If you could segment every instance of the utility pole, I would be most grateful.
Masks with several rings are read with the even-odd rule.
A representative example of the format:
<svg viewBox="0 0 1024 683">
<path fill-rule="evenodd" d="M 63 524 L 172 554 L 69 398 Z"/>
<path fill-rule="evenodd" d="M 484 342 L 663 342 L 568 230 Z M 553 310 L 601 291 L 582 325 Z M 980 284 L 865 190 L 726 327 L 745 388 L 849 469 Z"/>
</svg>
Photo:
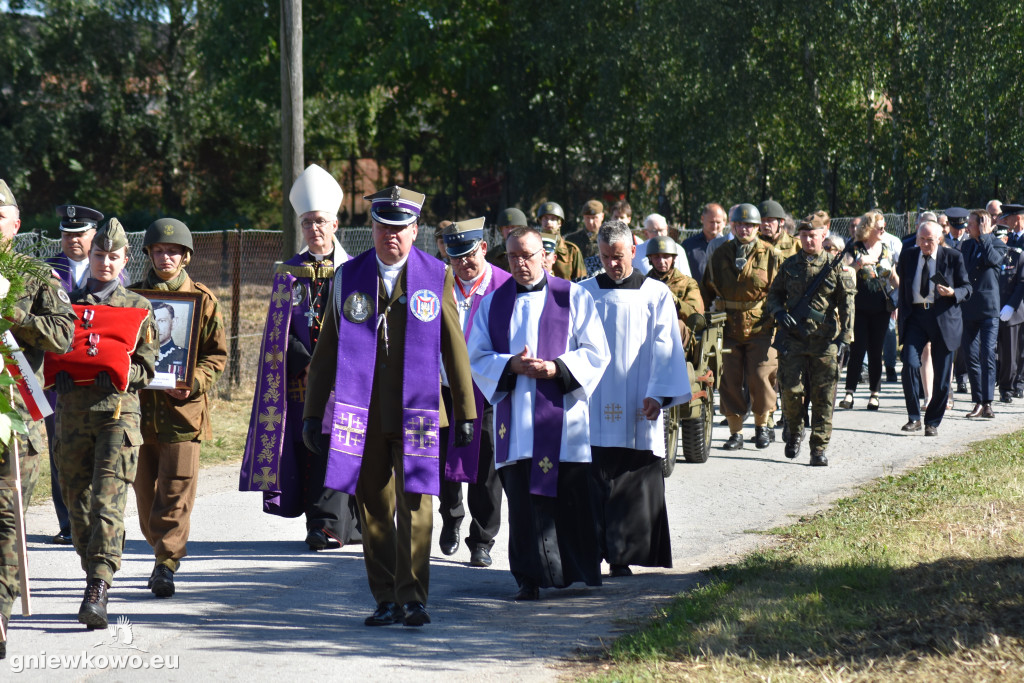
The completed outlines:
<svg viewBox="0 0 1024 683">
<path fill-rule="evenodd" d="M 281 61 L 281 82 L 282 102 L 281 111 L 282 133 L 282 183 L 283 195 L 282 218 L 282 261 L 290 258 L 301 249 L 302 241 L 297 218 L 287 198 L 293 183 L 304 169 L 303 69 L 302 54 L 302 0 L 280 0 L 281 20 L 280 39 Z"/>
</svg>

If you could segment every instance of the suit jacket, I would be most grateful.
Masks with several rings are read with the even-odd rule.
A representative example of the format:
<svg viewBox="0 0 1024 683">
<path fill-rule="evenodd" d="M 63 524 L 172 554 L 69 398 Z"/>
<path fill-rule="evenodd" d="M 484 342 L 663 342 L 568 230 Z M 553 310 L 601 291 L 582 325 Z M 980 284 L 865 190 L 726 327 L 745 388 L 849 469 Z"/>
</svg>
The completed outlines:
<svg viewBox="0 0 1024 683">
<path fill-rule="evenodd" d="M 955 294 L 951 297 L 944 297 L 935 292 L 933 308 L 943 341 L 947 349 L 959 348 L 962 335 L 963 321 L 960 304 L 971 297 L 972 289 L 964 264 L 962 254 L 958 251 L 944 247 L 939 247 L 936 252 L 935 274 L 941 274 L 952 286 Z M 920 247 L 912 246 L 903 250 L 898 263 L 899 287 L 899 310 L 898 321 L 900 339 L 904 338 L 906 325 L 912 314 L 914 297 L 913 281 L 918 269 L 918 260 L 921 253 Z"/>
<path fill-rule="evenodd" d="M 389 297 L 382 279 L 378 273 L 378 311 L 387 311 L 387 353 L 385 349 L 383 326 L 379 327 L 376 357 L 366 361 L 376 363 L 369 411 L 370 420 L 378 420 L 377 427 L 381 432 L 401 432 L 403 400 L 402 384 L 407 316 L 406 271 L 404 267 Z M 443 285 L 440 341 L 442 360 L 452 393 L 455 420 L 471 420 L 477 417 L 468 353 L 453 292 L 454 282 L 452 272 L 448 267 Z M 314 350 L 308 375 L 304 418 L 322 419 L 330 391 L 334 386 L 337 364 L 338 330 L 338 312 L 333 302 L 329 306 L 320 337 Z M 441 395 L 440 378 L 422 378 L 422 381 L 437 381 L 441 427 L 449 426 Z"/>
<path fill-rule="evenodd" d="M 1021 266 L 1022 248 L 1008 244 L 1005 260 L 1002 265 L 1000 276 L 1001 294 L 1001 304 L 1010 306 L 1013 310 L 1010 320 L 1001 323 L 1004 325 L 1012 326 L 1024 323 L 1024 270 Z"/>
<path fill-rule="evenodd" d="M 997 317 L 1000 309 L 1000 288 L 999 275 L 1007 249 L 1006 244 L 992 233 L 980 235 L 980 240 L 970 239 L 963 242 L 960 247 L 968 277 L 973 289 L 971 297 L 962 305 L 964 320 L 980 320 Z"/>
</svg>

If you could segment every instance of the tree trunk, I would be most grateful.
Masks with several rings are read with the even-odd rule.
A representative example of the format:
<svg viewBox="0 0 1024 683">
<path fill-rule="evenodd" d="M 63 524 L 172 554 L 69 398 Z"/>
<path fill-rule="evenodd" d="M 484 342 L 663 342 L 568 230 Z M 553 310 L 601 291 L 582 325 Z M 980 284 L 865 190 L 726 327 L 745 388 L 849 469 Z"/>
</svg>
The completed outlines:
<svg viewBox="0 0 1024 683">
<path fill-rule="evenodd" d="M 282 260 L 289 258 L 298 252 L 302 246 L 301 230 L 288 198 L 291 187 L 303 170 L 304 160 L 303 80 L 302 63 L 302 0 L 281 0 L 281 29 L 282 155 L 281 181 L 283 194 L 282 211 Z"/>
</svg>

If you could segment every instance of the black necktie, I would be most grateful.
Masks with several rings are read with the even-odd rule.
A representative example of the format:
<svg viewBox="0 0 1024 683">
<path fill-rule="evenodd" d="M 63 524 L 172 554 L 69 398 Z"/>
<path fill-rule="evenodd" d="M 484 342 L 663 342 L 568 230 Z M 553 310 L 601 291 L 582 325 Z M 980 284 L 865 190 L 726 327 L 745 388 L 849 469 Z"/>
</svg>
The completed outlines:
<svg viewBox="0 0 1024 683">
<path fill-rule="evenodd" d="M 925 299 L 929 296 L 931 288 L 929 278 L 929 266 L 930 256 L 924 256 L 921 272 L 920 285 L 920 296 Z"/>
</svg>

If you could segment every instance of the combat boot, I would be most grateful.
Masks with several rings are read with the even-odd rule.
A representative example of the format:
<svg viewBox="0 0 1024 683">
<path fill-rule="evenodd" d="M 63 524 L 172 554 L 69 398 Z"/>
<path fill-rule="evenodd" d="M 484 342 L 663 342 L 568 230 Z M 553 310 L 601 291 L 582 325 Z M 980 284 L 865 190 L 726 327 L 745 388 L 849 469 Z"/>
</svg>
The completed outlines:
<svg viewBox="0 0 1024 683">
<path fill-rule="evenodd" d="M 785 456 L 788 458 L 793 459 L 798 456 L 802 442 L 803 434 L 803 429 L 796 433 L 791 432 L 790 437 L 787 441 L 785 449 Z"/>
<path fill-rule="evenodd" d="M 769 426 L 755 426 L 755 446 L 759 449 L 763 449 L 768 448 L 773 439 L 771 434 L 772 430 Z"/>
<path fill-rule="evenodd" d="M 741 433 L 735 433 L 730 435 L 729 439 L 723 444 L 722 449 L 725 450 L 739 450 L 743 448 L 743 437 Z"/>
<path fill-rule="evenodd" d="M 175 592 L 174 577 L 174 573 L 170 568 L 163 564 L 157 564 L 152 573 L 149 582 L 149 587 L 154 595 L 161 598 L 168 598 L 173 596 Z"/>
<path fill-rule="evenodd" d="M 810 464 L 812 466 L 828 466 L 828 461 L 824 453 L 824 448 L 814 448 L 811 453 Z"/>
<path fill-rule="evenodd" d="M 104 628 L 108 626 L 107 612 L 106 608 L 108 599 L 108 584 L 100 578 L 88 579 L 84 597 L 78 615 L 79 622 L 88 626 L 90 630 Z"/>
</svg>

